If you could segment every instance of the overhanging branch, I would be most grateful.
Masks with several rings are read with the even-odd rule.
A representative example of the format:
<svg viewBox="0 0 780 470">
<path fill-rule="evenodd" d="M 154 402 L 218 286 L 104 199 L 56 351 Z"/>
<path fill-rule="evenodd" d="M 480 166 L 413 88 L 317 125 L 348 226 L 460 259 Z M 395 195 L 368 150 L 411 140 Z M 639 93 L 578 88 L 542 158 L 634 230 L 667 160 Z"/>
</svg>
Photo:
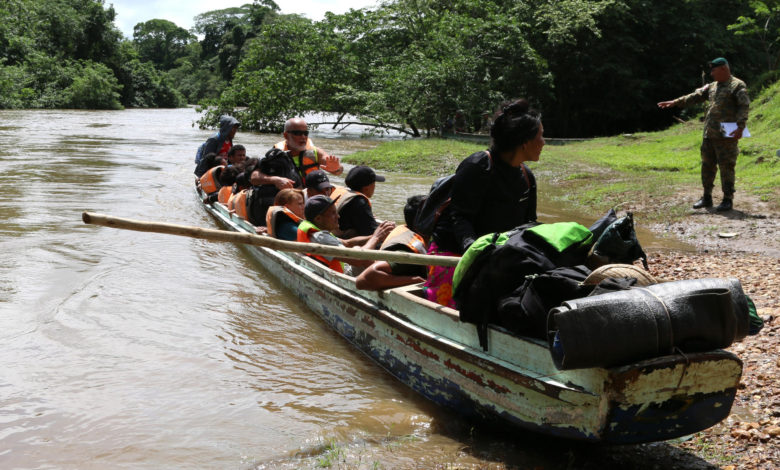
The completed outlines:
<svg viewBox="0 0 780 470">
<path fill-rule="evenodd" d="M 316 124 L 321 125 L 335 125 L 343 125 L 345 129 L 348 125 L 357 125 L 373 127 L 378 128 L 383 128 L 397 131 L 409 135 L 414 135 L 414 133 L 406 128 L 385 124 L 381 124 L 369 123 L 354 121 L 337 121 L 335 122 L 320 122 Z"/>
</svg>

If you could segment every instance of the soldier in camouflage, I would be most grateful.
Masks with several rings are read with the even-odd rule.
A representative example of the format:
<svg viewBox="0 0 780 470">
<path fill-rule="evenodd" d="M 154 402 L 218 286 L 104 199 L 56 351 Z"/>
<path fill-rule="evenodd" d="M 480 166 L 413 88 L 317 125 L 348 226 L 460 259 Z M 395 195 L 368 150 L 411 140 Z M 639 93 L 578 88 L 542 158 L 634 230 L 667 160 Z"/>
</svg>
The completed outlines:
<svg viewBox="0 0 780 470">
<path fill-rule="evenodd" d="M 735 169 L 738 153 L 738 140 L 742 137 L 748 117 L 750 103 L 745 83 L 732 75 L 727 60 L 723 58 L 717 58 L 709 63 L 711 69 L 710 74 L 715 81 L 704 86 L 689 94 L 670 101 L 659 102 L 658 106 L 663 109 L 675 106 L 683 107 L 708 101 L 709 106 L 705 116 L 705 125 L 701 150 L 701 176 L 704 194 L 702 198 L 693 205 L 695 209 L 713 206 L 712 191 L 716 175 L 719 168 L 723 195 L 723 201 L 716 207 L 716 211 L 727 211 L 732 209 L 735 189 Z M 737 128 L 727 136 L 720 127 L 722 122 L 736 122 Z"/>
</svg>

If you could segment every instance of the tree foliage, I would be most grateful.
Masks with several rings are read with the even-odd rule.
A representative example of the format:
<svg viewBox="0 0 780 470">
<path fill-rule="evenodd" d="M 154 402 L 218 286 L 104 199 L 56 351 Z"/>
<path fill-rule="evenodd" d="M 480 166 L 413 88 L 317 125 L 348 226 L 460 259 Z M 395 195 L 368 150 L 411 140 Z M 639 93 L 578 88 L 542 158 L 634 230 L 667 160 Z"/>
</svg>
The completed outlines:
<svg viewBox="0 0 780 470">
<path fill-rule="evenodd" d="M 688 92 L 700 85 L 707 60 L 719 56 L 731 56 L 736 74 L 751 80 L 761 69 L 756 39 L 736 36 L 725 27 L 742 15 L 756 12 L 756 3 L 745 0 L 483 0 L 392 0 L 370 10 L 354 10 L 316 22 L 293 16 L 278 15 L 264 24 L 257 36 L 245 43 L 243 55 L 232 82 L 203 122 L 215 119 L 218 113 L 232 111 L 244 114 L 244 120 L 259 129 L 276 130 L 287 117 L 314 112 L 335 112 L 338 120 L 348 114 L 367 124 L 401 127 L 413 135 L 434 130 L 458 109 L 463 109 L 472 123 L 503 100 L 524 95 L 544 113 L 546 131 L 553 136 L 575 137 L 654 129 L 667 125 L 672 115 L 659 112 L 654 103 Z"/>
<path fill-rule="evenodd" d="M 115 14 L 112 6 L 106 7 L 103 0 L 5 0 L 0 5 L 0 107 L 52 108 L 57 107 L 113 109 L 137 105 L 139 98 L 134 93 L 149 95 L 149 91 L 138 86 L 138 80 L 131 74 L 125 73 L 129 63 L 138 59 L 138 52 L 124 40 L 114 24 Z M 158 77 L 151 81 L 154 100 L 143 99 L 147 106 L 179 106 L 185 102 L 170 80 L 159 76 L 160 72 L 153 70 L 146 75 Z"/>
<path fill-rule="evenodd" d="M 197 39 L 194 35 L 170 21 L 161 19 L 153 19 L 148 21 L 136 24 L 134 28 L 133 41 L 137 48 L 141 61 L 153 63 L 160 70 L 170 70 L 178 59 L 186 56 L 188 51 L 187 46 Z"/>
<path fill-rule="evenodd" d="M 744 14 L 737 17 L 735 22 L 727 27 L 739 37 L 747 37 L 756 38 L 761 45 L 764 57 L 767 72 L 773 72 L 776 80 L 777 76 L 777 67 L 780 60 L 780 27 L 780 0 L 751 0 L 749 4 L 750 9 Z"/>
<path fill-rule="evenodd" d="M 483 111 L 494 111 L 502 100 L 524 96 L 543 112 L 547 135 L 566 137 L 591 136 L 661 128 L 670 122 L 673 114 L 659 111 L 654 103 L 688 93 L 707 79 L 705 62 L 717 56 L 727 56 L 734 72 L 751 86 L 779 78 L 780 0 L 427 0 L 384 0 L 377 7 L 330 15 L 316 22 L 297 15 L 283 15 L 274 0 L 255 0 L 240 7 L 213 10 L 197 15 L 192 32 L 161 18 L 136 24 L 132 41 L 124 38 L 114 25 L 115 11 L 102 0 L 5 0 L 0 3 L 0 107 L 93 106 L 115 108 L 117 92 L 120 105 L 136 107 L 179 106 L 189 101 L 210 108 L 201 124 L 212 124 L 221 112 L 239 114 L 247 126 L 275 132 L 287 118 L 314 112 L 332 113 L 340 124 L 356 121 L 381 129 L 399 129 L 414 136 L 433 132 L 458 109 L 464 110 L 469 123 L 477 123 Z M 91 85 L 103 94 L 89 92 Z"/>
</svg>

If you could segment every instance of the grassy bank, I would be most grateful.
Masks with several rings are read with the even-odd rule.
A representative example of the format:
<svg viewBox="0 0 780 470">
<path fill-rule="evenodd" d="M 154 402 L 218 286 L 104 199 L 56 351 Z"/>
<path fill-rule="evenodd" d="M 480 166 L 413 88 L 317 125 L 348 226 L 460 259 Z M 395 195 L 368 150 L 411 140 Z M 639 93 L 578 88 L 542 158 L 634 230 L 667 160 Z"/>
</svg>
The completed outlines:
<svg viewBox="0 0 780 470">
<path fill-rule="evenodd" d="M 543 151 L 540 161 L 530 165 L 541 183 L 551 185 L 552 189 L 546 197 L 564 201 L 572 207 L 598 212 L 613 206 L 635 211 L 647 220 L 673 220 L 690 212 L 690 205 L 701 194 L 699 148 L 701 141 L 702 123 L 695 120 L 662 131 L 602 138 L 560 146 L 548 145 Z M 776 83 L 753 100 L 748 126 L 753 136 L 740 141 L 741 152 L 737 165 L 737 183 L 736 205 L 749 198 L 766 202 L 772 207 L 780 207 L 780 124 L 780 83 Z M 478 144 L 438 139 L 422 139 L 383 143 L 374 149 L 353 154 L 345 158 L 346 162 L 366 164 L 381 170 L 420 174 L 443 175 L 451 173 L 465 156 L 484 147 Z M 720 185 L 717 179 L 714 195 L 720 197 Z"/>
</svg>

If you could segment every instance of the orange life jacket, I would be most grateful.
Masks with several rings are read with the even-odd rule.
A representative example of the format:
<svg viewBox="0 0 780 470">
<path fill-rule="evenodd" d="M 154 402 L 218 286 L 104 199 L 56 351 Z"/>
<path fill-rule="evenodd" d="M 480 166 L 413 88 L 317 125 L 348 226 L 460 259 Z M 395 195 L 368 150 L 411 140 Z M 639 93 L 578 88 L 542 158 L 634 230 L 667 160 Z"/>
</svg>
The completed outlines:
<svg viewBox="0 0 780 470">
<path fill-rule="evenodd" d="M 423 237 L 411 230 L 405 225 L 398 225 L 390 232 L 380 247 L 381 250 L 394 250 L 403 247 L 411 253 L 426 254 L 427 250 Z"/>
<path fill-rule="evenodd" d="M 272 237 L 276 237 L 276 227 L 280 220 L 280 217 L 285 216 L 296 224 L 300 224 L 303 219 L 299 217 L 286 207 L 284 206 L 272 206 L 268 208 L 266 216 L 266 226 L 268 231 L 268 235 Z"/>
<path fill-rule="evenodd" d="M 287 144 L 286 140 L 281 141 L 273 146 L 281 150 L 290 152 L 298 171 L 304 181 L 306 176 L 311 172 L 320 169 L 320 166 L 318 160 L 317 150 L 310 139 L 307 138 L 307 142 L 305 150 L 301 152 L 297 155 L 293 155 Z"/>
<path fill-rule="evenodd" d="M 245 189 L 236 194 L 232 195 L 228 202 L 228 209 L 234 211 L 240 217 L 245 220 L 248 220 L 248 215 L 247 200 L 248 190 Z"/>
<path fill-rule="evenodd" d="M 201 189 L 208 195 L 213 193 L 217 191 L 221 188 L 219 181 L 219 177 L 221 173 L 226 166 L 220 165 L 210 169 L 205 173 L 201 176 L 200 181 Z"/>
<path fill-rule="evenodd" d="M 233 187 L 231 186 L 224 186 L 219 189 L 218 197 L 218 201 L 223 204 L 227 205 L 232 194 Z"/>
<path fill-rule="evenodd" d="M 297 237 L 297 242 L 309 243 L 313 243 L 310 237 L 313 234 L 320 231 L 314 224 L 307 220 L 303 220 L 298 226 Z M 344 268 L 343 263 L 334 259 L 329 260 L 321 255 L 311 254 L 307 253 L 307 256 L 311 257 L 327 266 L 337 272 L 344 273 Z"/>
</svg>

